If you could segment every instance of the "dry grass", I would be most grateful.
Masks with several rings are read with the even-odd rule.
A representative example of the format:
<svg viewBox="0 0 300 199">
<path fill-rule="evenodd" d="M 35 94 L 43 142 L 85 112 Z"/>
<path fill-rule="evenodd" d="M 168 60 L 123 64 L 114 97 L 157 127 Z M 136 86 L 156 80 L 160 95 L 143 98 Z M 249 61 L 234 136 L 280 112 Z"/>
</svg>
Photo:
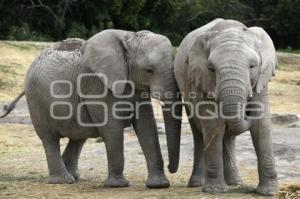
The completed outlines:
<svg viewBox="0 0 300 199">
<path fill-rule="evenodd" d="M 300 67 L 300 62 L 299 65 L 281 65 L 279 70 L 276 71 L 276 77 L 273 78 L 269 85 L 271 111 L 274 112 L 289 113 L 293 113 L 300 114 Z"/>
<path fill-rule="evenodd" d="M 28 68 L 33 61 L 38 55 L 42 49 L 50 44 L 45 43 L 23 42 L 10 42 L 2 41 L 0 44 L 0 101 L 6 101 L 10 100 L 24 89 L 23 88 L 25 74 Z"/>
<path fill-rule="evenodd" d="M 281 199 L 299 199 L 300 197 L 300 186 L 299 182 L 297 183 L 292 183 L 294 184 L 290 183 L 283 186 L 285 187 L 281 189 L 278 194 L 278 198 Z"/>
</svg>

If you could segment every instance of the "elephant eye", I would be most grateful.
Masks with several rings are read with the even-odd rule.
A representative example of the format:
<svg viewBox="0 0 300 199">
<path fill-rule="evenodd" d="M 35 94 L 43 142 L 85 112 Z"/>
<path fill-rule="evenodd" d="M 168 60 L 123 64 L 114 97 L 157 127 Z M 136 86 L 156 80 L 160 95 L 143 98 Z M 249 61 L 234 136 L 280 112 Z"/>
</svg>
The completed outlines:
<svg viewBox="0 0 300 199">
<path fill-rule="evenodd" d="M 210 68 L 208 69 L 212 72 L 214 72 L 216 71 L 212 68 Z"/>
<path fill-rule="evenodd" d="M 254 63 L 253 65 L 250 65 L 250 69 L 254 68 L 255 67 Z"/>
<path fill-rule="evenodd" d="M 153 73 L 154 72 L 150 69 L 146 69 L 147 73 L 148 73 L 152 75 Z"/>
</svg>

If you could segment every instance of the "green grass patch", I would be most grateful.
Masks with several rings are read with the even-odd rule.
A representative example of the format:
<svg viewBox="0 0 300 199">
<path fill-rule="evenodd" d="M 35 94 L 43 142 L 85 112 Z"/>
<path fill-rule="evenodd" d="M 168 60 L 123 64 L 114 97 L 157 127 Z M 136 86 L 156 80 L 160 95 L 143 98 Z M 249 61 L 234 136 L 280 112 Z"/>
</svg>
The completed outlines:
<svg viewBox="0 0 300 199">
<path fill-rule="evenodd" d="M 0 181 L 4 182 L 8 182 L 25 181 L 38 181 L 38 182 L 43 180 L 44 179 L 48 178 L 47 177 L 40 175 L 35 175 L 21 176 L 17 176 L 5 174 L 4 175 L 0 175 Z"/>
<path fill-rule="evenodd" d="M 300 49 L 278 49 L 278 52 L 291 53 L 296 54 L 300 54 Z"/>
<path fill-rule="evenodd" d="M 0 89 L 1 89 L 12 86 L 12 83 L 7 81 L 2 81 L 4 80 L 0 79 Z"/>
<path fill-rule="evenodd" d="M 17 74 L 14 69 L 15 66 L 19 67 L 20 65 L 21 64 L 13 63 L 13 66 L 7 65 L 1 65 L 0 63 L 0 72 L 12 74 Z"/>
<path fill-rule="evenodd" d="M 284 71 L 289 72 L 298 71 L 300 70 L 300 66 L 299 65 L 285 64 L 280 64 L 278 65 L 276 70 Z"/>
<path fill-rule="evenodd" d="M 10 47 L 13 47 L 19 50 L 23 51 L 38 50 L 42 50 L 48 47 L 53 43 L 49 42 L 21 42 L 7 41 L 3 41 L 2 43 Z"/>
<path fill-rule="evenodd" d="M 4 42 L 5 44 L 11 47 L 17 48 L 19 50 L 26 51 L 33 50 L 31 49 L 35 46 L 31 44 L 16 43 L 14 42 Z"/>
</svg>

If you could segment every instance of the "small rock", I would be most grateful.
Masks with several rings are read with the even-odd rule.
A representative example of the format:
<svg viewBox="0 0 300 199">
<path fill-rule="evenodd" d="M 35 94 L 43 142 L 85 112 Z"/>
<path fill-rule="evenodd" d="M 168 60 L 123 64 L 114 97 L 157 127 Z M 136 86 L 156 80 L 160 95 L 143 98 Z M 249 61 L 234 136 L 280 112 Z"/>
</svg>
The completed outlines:
<svg viewBox="0 0 300 199">
<path fill-rule="evenodd" d="M 295 114 L 272 114 L 272 119 L 271 117 L 272 123 L 279 125 L 284 125 L 299 121 L 299 117 Z"/>
<path fill-rule="evenodd" d="M 300 122 L 297 122 L 293 123 L 287 126 L 287 128 L 300 128 Z"/>
</svg>

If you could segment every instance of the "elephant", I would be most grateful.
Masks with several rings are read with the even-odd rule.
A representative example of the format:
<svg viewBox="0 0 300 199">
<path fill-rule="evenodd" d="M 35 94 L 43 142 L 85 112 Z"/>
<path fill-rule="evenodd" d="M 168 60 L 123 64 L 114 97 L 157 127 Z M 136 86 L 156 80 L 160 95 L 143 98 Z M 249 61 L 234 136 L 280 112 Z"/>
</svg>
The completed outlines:
<svg viewBox="0 0 300 199">
<path fill-rule="evenodd" d="M 240 22 L 233 20 L 226 20 L 218 18 L 203 26 L 191 32 L 182 40 L 175 58 L 174 68 L 175 78 L 183 98 L 184 104 L 191 128 L 194 140 L 194 157 L 193 170 L 187 186 L 203 186 L 203 191 L 210 192 L 228 192 L 228 185 L 237 185 L 242 183 L 236 164 L 235 149 L 235 142 L 236 136 L 246 131 L 250 130 L 251 135 L 258 161 L 259 183 L 255 192 L 264 195 L 273 195 L 278 187 L 277 174 L 273 155 L 268 90 L 268 83 L 274 73 L 278 62 L 274 45 L 270 37 L 261 27 L 248 27 Z"/>
<path fill-rule="evenodd" d="M 42 52 L 31 65 L 26 75 L 24 92 L 13 101 L 10 105 L 6 106 L 6 115 L 12 110 L 19 99 L 25 94 L 31 119 L 35 130 L 42 142 L 47 159 L 49 174 L 48 182 L 53 184 L 72 183 L 79 179 L 80 175 L 78 171 L 78 161 L 83 145 L 88 138 L 95 138 L 102 137 L 106 148 L 108 165 L 108 175 L 103 186 L 114 187 L 127 187 L 129 183 L 123 174 L 124 166 L 124 128 L 132 125 L 138 138 L 147 163 L 148 177 L 145 185 L 150 188 L 162 188 L 169 187 L 169 181 L 165 175 L 164 164 L 159 143 L 156 123 L 151 102 L 151 97 L 159 99 L 162 103 L 169 151 L 178 151 L 178 144 L 180 140 L 181 121 L 178 117 L 174 117 L 170 108 L 172 104 L 182 100 L 178 94 L 179 90 L 174 77 L 174 58 L 172 45 L 167 37 L 146 30 L 137 32 L 110 29 L 99 32 L 86 41 L 78 39 L 69 39 L 56 43 Z M 178 165 L 179 157 L 169 154 L 169 171 L 176 172 Z M 60 140 L 63 136 L 70 139 L 62 155 L 60 151 Z M 180 115 L 182 109 L 178 107 L 175 111 Z"/>
</svg>

